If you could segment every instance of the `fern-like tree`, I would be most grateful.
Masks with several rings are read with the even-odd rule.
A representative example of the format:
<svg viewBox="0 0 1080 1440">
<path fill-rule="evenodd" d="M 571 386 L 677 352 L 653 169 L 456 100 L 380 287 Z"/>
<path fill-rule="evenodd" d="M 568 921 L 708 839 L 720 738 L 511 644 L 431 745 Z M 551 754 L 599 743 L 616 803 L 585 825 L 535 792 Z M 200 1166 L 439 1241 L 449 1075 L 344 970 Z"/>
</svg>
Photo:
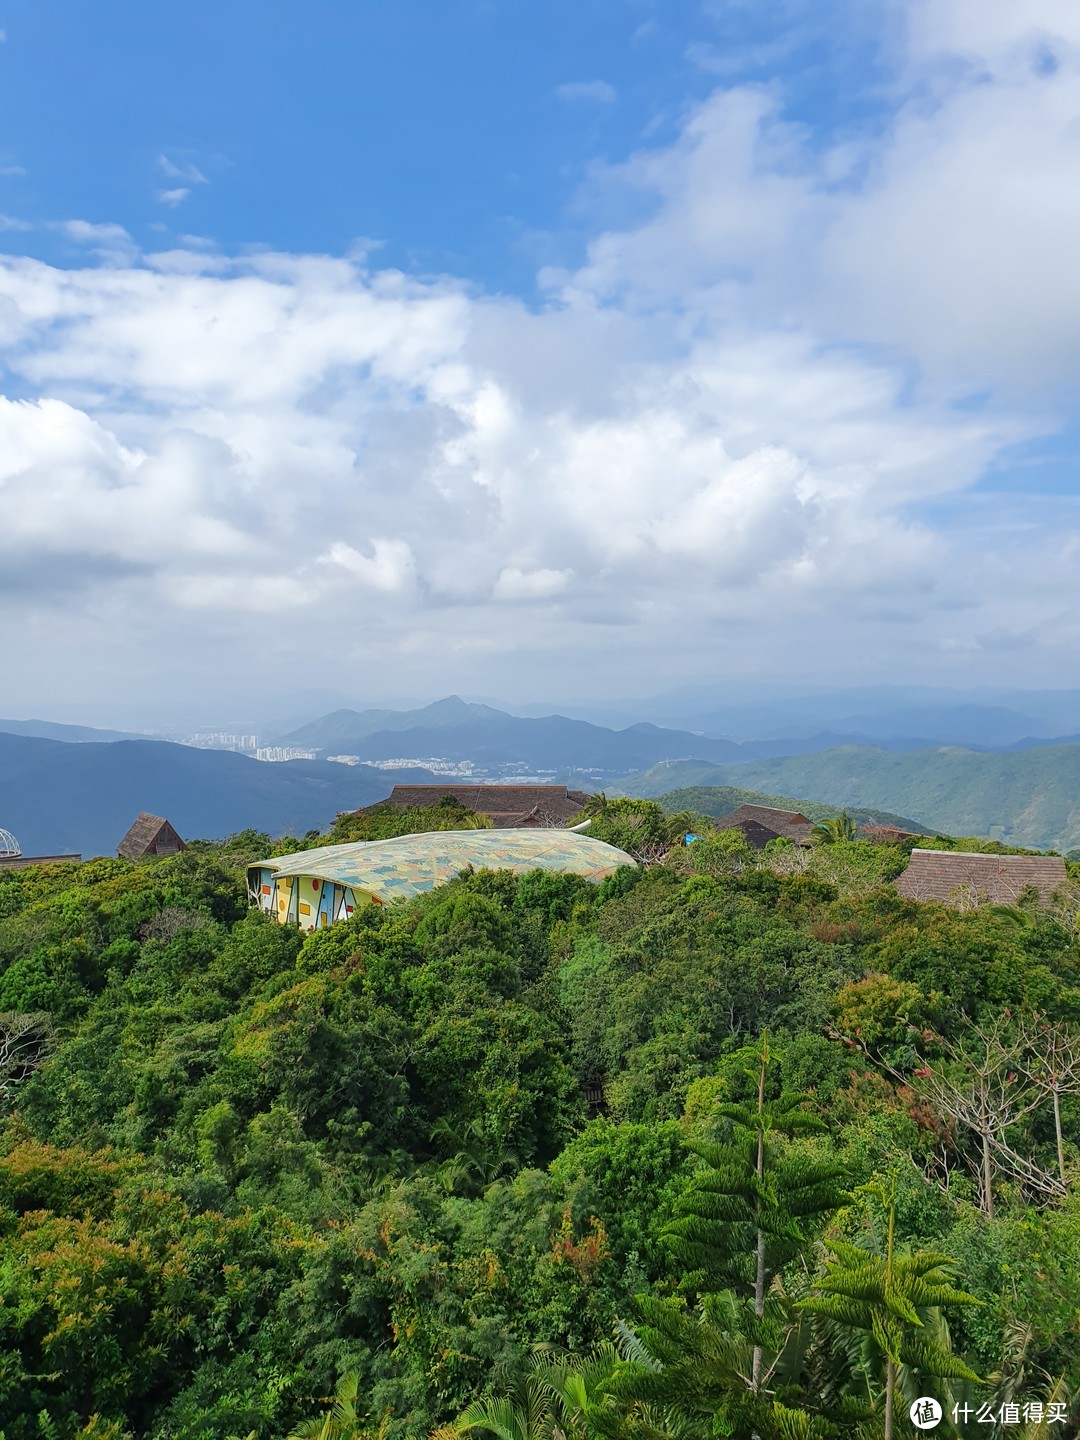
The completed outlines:
<svg viewBox="0 0 1080 1440">
<path fill-rule="evenodd" d="M 895 1429 L 895 1402 L 904 1370 L 910 1369 L 926 1377 L 965 1379 L 979 1384 L 979 1377 L 952 1352 L 937 1314 L 943 1307 L 981 1304 L 975 1297 L 952 1286 L 950 1270 L 954 1263 L 947 1255 L 929 1251 L 899 1253 L 895 1243 L 895 1188 L 872 1184 L 859 1190 L 878 1199 L 887 1212 L 886 1244 L 880 1253 L 836 1240 L 825 1242 L 830 1255 L 823 1274 L 815 1282 L 816 1295 L 800 1303 L 800 1308 L 823 1315 L 843 1327 L 868 1334 L 884 1362 L 884 1440 L 893 1440 Z"/>
<path fill-rule="evenodd" d="M 457 1440 L 478 1433 L 505 1440 L 591 1440 L 600 1433 L 594 1420 L 612 1404 L 604 1388 L 621 1361 L 612 1345 L 604 1345 L 588 1357 L 542 1355 L 535 1358 L 530 1368 L 510 1395 L 482 1397 L 468 1406 L 455 1421 L 433 1433 L 432 1440 Z"/>
<path fill-rule="evenodd" d="M 687 1284 L 699 1291 L 716 1292 L 726 1288 L 752 1301 L 754 1321 L 763 1321 L 771 1279 L 808 1244 L 810 1224 L 843 1204 L 845 1167 L 795 1142 L 826 1129 L 821 1120 L 809 1113 L 804 1096 L 784 1092 L 776 1099 L 766 1099 L 768 1070 L 773 1057 L 765 1034 L 758 1056 L 756 1104 L 721 1104 L 716 1115 L 730 1124 L 730 1134 L 723 1142 L 691 1145 L 706 1163 L 677 1203 L 677 1216 L 665 1234 L 672 1254 L 688 1269 Z M 759 1334 L 752 1349 L 750 1388 L 756 1393 L 763 1385 L 763 1346 Z"/>
</svg>

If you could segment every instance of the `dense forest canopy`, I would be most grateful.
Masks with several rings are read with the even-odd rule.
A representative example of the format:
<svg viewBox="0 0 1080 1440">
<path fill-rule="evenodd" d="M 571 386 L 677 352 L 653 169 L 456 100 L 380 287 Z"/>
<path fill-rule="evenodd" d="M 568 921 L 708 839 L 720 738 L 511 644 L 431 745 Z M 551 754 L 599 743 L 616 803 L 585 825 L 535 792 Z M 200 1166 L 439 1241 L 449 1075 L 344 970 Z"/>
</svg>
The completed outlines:
<svg viewBox="0 0 1080 1440">
<path fill-rule="evenodd" d="M 981 1434 L 1066 1434 L 1080 1382 L 1080 1186 L 1080 896 L 965 911 L 904 901 L 890 884 L 906 863 L 903 845 L 870 843 L 839 824 L 808 852 L 779 841 L 760 855 L 703 816 L 596 797 L 591 832 L 648 860 L 594 887 L 575 875 L 470 873 L 419 899 L 304 936 L 245 907 L 244 865 L 327 837 L 284 843 L 252 831 L 163 860 L 0 870 L 0 1430 L 5 1440 L 84 1435 L 274 1440 L 289 1435 L 585 1437 L 872 1437 L 909 1434 L 908 1404 L 936 1395 L 950 1436 L 990 1406 Z M 357 840 L 471 819 L 446 808 L 342 817 L 331 838 Z"/>
</svg>

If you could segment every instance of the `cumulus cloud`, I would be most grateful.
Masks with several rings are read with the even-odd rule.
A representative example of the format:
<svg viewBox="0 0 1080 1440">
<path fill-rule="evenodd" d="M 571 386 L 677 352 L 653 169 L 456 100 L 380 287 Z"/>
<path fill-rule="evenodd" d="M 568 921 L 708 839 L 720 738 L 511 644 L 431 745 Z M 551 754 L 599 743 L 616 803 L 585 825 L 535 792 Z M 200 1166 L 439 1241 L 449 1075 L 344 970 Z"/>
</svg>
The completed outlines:
<svg viewBox="0 0 1080 1440">
<path fill-rule="evenodd" d="M 0 261 L 0 349 L 19 396 L 0 405 L 0 576 L 41 575 L 18 625 L 0 621 L 5 652 L 32 666 L 41 635 L 81 644 L 81 622 L 49 620 L 49 598 L 79 588 L 86 617 L 102 617 L 146 662 L 194 667 L 209 647 L 235 677 L 265 674 L 268 653 L 304 673 L 369 664 L 421 691 L 528 675 L 537 688 L 572 669 L 581 688 L 722 667 L 895 674 L 897 666 L 976 665 L 1016 632 L 1048 651 L 1073 643 L 1080 543 L 1070 514 L 1017 522 L 976 487 L 994 460 L 1056 424 L 1053 396 L 1072 379 L 1080 340 L 1071 254 L 1080 250 L 1080 217 L 1074 211 L 1076 29 L 1071 6 L 910 3 L 894 116 L 877 137 L 823 149 L 787 120 L 780 91 L 731 84 L 692 112 L 674 146 L 638 153 L 607 178 L 653 198 L 648 220 L 595 237 L 581 266 L 549 277 L 540 307 L 374 266 L 370 254 L 224 256 L 193 244 L 142 258 L 121 228 L 69 221 L 64 233 L 98 260 L 63 270 L 26 257 Z M 199 183 L 171 160 L 168 178 Z M 964 526 L 940 518 L 963 504 Z"/>
</svg>

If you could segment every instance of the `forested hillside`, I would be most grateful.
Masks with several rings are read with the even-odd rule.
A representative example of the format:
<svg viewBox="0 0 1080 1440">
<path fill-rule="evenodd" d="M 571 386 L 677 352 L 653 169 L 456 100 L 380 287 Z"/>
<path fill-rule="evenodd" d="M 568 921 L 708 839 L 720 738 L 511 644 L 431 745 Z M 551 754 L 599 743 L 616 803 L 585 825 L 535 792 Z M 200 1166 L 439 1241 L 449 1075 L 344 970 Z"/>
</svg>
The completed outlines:
<svg viewBox="0 0 1080 1440">
<path fill-rule="evenodd" d="M 703 786 L 687 787 L 657 794 L 658 801 L 668 812 L 695 811 L 720 820 L 744 804 L 775 807 L 804 814 L 807 818 L 819 823 L 836 815 L 838 806 L 748 790 L 730 786 Z M 931 833 L 919 821 L 891 812 L 864 806 L 852 805 L 844 808 L 857 824 L 889 826 L 917 833 Z"/>
<path fill-rule="evenodd" d="M 901 848 L 856 841 L 754 854 L 734 835 L 638 800 L 597 805 L 595 835 L 647 851 L 692 822 L 706 837 L 647 869 L 624 869 L 597 888 L 574 876 L 473 873 L 406 905 L 375 909 L 306 938 L 245 908 L 242 867 L 281 843 L 251 832 L 165 860 L 0 872 L 0 1428 L 6 1440 L 130 1436 L 278 1440 L 290 1433 L 342 1437 L 499 1435 L 503 1440 L 871 1438 L 909 1433 L 909 1401 L 936 1395 L 947 1409 L 939 1434 L 958 1436 L 951 1406 L 1054 1405 L 1069 1415 L 1080 1384 L 1080 1155 L 1080 901 L 963 913 L 902 901 L 890 885 L 908 858 Z M 432 819 L 399 815 L 342 822 L 353 839 Z"/>
<path fill-rule="evenodd" d="M 871 806 L 919 818 L 923 826 L 942 833 L 989 836 L 1014 844 L 1066 850 L 1080 846 L 1080 744 L 1054 744 L 1018 751 L 990 753 L 948 748 L 901 754 L 866 746 L 843 746 L 816 754 L 753 761 L 735 766 L 711 766 L 695 761 L 660 767 L 627 781 L 622 788 L 629 794 L 657 795 L 677 788 L 730 786 L 804 797 L 836 807 Z"/>
</svg>

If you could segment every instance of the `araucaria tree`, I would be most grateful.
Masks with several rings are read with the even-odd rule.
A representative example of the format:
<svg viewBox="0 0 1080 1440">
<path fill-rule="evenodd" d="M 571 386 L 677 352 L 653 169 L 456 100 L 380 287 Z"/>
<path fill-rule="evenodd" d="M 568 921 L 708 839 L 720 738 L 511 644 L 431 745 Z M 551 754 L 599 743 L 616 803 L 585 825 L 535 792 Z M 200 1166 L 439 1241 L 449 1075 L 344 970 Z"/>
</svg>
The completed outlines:
<svg viewBox="0 0 1080 1440">
<path fill-rule="evenodd" d="M 929 1323 L 929 1313 L 947 1305 L 976 1305 L 977 1298 L 953 1287 L 948 1271 L 953 1262 L 944 1254 L 928 1251 L 900 1253 L 895 1244 L 895 1191 L 876 1184 L 859 1188 L 865 1193 L 876 1197 L 886 1209 L 887 1230 L 885 1247 L 879 1252 L 833 1239 L 825 1242 L 830 1255 L 825 1271 L 815 1282 L 816 1295 L 800 1303 L 800 1308 L 826 1316 L 843 1327 L 870 1334 L 884 1363 L 884 1440 L 894 1440 L 896 1394 L 905 1367 L 928 1377 L 967 1379 L 978 1383 L 979 1377 L 949 1350 Z"/>
<path fill-rule="evenodd" d="M 771 1280 L 808 1242 L 807 1223 L 836 1209 L 844 1201 L 844 1167 L 792 1142 L 825 1130 L 824 1124 L 807 1110 L 805 1097 L 785 1092 L 775 1099 L 766 1099 L 770 1049 L 766 1034 L 758 1056 L 756 1104 L 720 1104 L 715 1113 L 730 1126 L 730 1134 L 720 1143 L 692 1145 L 706 1163 L 677 1204 L 678 1217 L 667 1231 L 671 1252 L 689 1271 L 688 1281 L 698 1290 L 714 1292 L 725 1288 L 752 1301 L 753 1316 L 760 1330 Z M 764 1385 L 762 1336 L 758 1334 L 752 1349 L 750 1388 L 757 1393 Z"/>
</svg>

